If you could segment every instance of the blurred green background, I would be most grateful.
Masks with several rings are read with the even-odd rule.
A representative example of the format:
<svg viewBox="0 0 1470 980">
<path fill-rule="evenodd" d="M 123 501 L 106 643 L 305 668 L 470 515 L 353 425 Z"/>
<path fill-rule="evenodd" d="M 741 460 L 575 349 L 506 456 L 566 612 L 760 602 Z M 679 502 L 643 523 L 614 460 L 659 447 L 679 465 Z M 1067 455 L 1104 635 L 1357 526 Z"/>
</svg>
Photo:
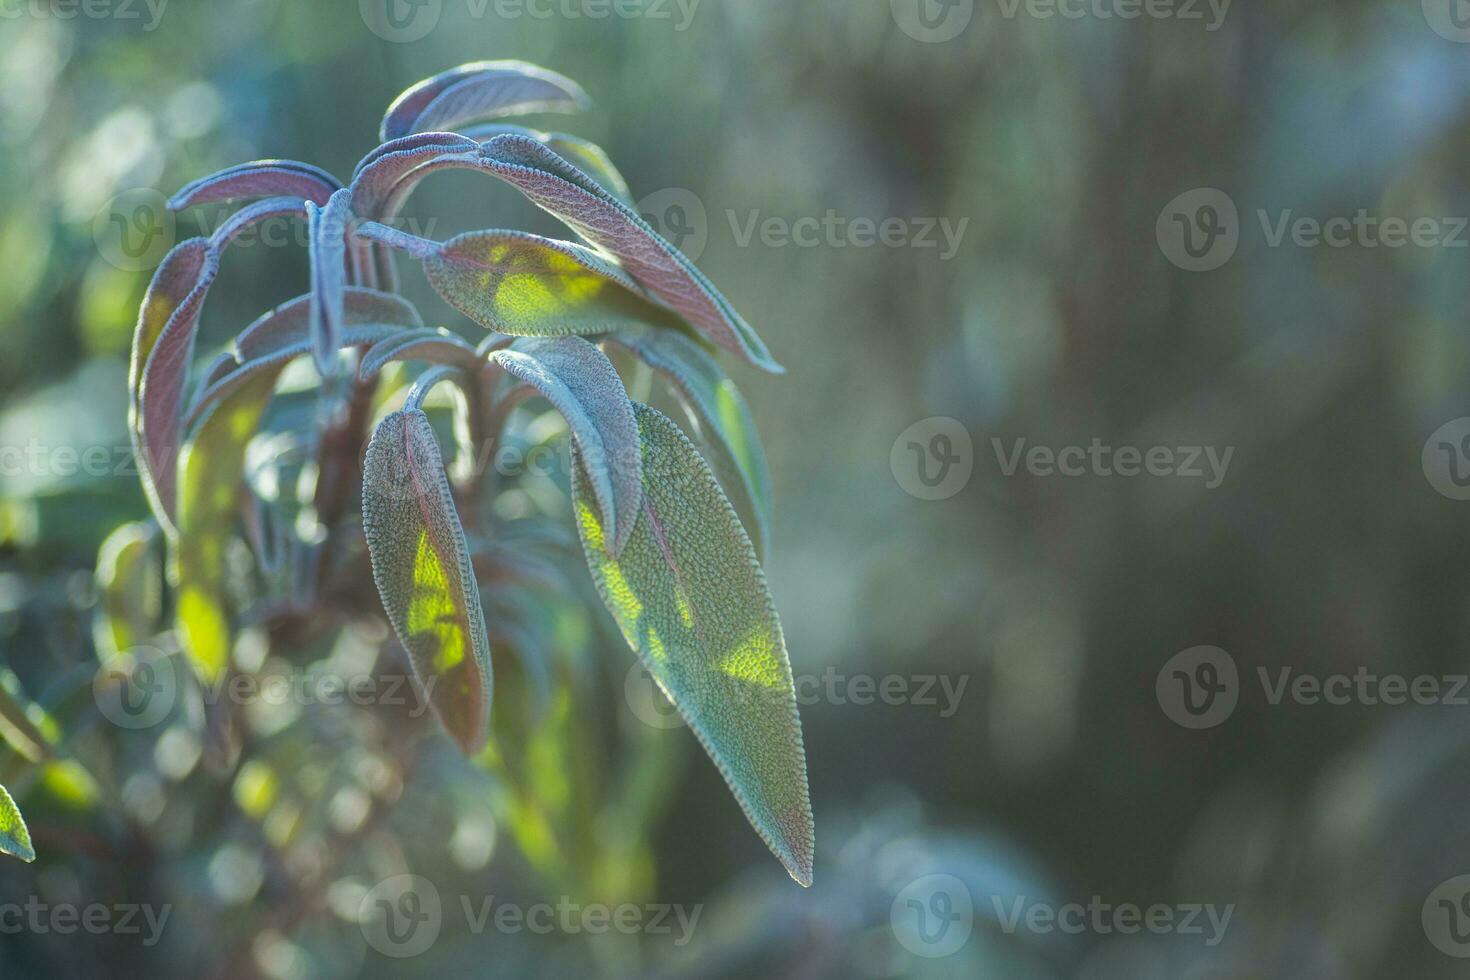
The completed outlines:
<svg viewBox="0 0 1470 980">
<path fill-rule="evenodd" d="M 806 892 L 785 879 L 686 730 L 656 732 L 676 761 L 642 830 L 653 850 L 634 900 L 703 908 L 691 938 L 471 929 L 457 920 L 426 953 L 398 959 L 371 949 L 351 919 L 354 890 L 296 907 L 271 890 L 248 834 L 229 844 L 204 832 L 229 817 L 230 799 L 164 820 L 192 790 L 151 742 L 133 755 L 151 779 L 118 782 L 140 805 L 99 832 L 57 774 L 16 788 L 42 860 L 0 866 L 0 902 L 174 904 L 161 940 L 0 930 L 0 975 L 363 976 L 1322 978 L 1463 976 L 1459 876 L 1470 872 L 1470 704 L 1272 702 L 1260 672 L 1449 678 L 1470 669 L 1470 526 L 1430 434 L 1470 411 L 1466 311 L 1470 55 L 1449 0 L 1273 1 L 1231 6 L 1217 24 L 1206 4 L 1163 6 L 1175 15 L 1045 16 L 1037 4 L 957 0 L 721 0 L 633 5 L 605 18 L 595 0 L 403 3 L 270 1 L 79 8 L 0 2 L 0 447 L 126 446 L 126 351 L 150 269 L 118 268 L 106 243 L 115 195 L 162 192 L 244 159 L 293 157 L 345 176 L 375 142 L 381 111 L 407 84 L 467 60 L 524 58 L 576 78 L 596 101 L 585 116 L 533 121 L 595 140 L 684 244 L 790 371 L 776 378 L 735 367 L 769 452 L 778 503 L 769 575 L 798 677 L 839 677 L 802 705 L 819 848 L 815 887 Z M 135 476 L 28 465 L 12 452 L 0 478 L 0 656 L 38 700 L 91 673 L 92 566 L 106 533 L 147 513 Z M 529 873 L 485 806 L 478 817 L 396 823 L 413 871 L 436 881 L 452 920 L 461 895 L 554 903 L 565 894 Z M 306 253 L 293 245 L 232 251 L 206 308 L 200 350 L 211 353 L 261 312 L 307 289 Z M 1056 449 L 1106 445 L 1232 449 L 1224 479 L 1005 471 L 1016 441 Z M 1225 936 L 1008 927 L 1002 913 L 1018 895 L 1030 903 L 1233 908 Z M 564 233 L 502 185 L 454 173 L 429 182 L 410 209 L 432 238 L 489 226 Z M 1170 658 L 1203 644 L 1225 650 L 1238 671 L 1234 712 L 1197 731 L 1170 718 Z M 1273 237 L 1281 220 L 1352 218 L 1362 209 L 1378 220 L 1435 218 L 1438 240 L 1394 247 L 1356 229 L 1339 245 Z M 1182 269 L 1174 230 L 1205 231 L 1216 212 L 1168 209 L 1196 188 L 1218 188 L 1236 210 L 1229 257 Z M 599 699 L 624 716 L 627 651 L 598 626 Z M 941 500 L 914 482 L 929 449 L 970 473 Z M 854 703 L 852 677 L 931 685 L 930 697 Z M 404 286 L 432 322 L 479 335 L 404 265 Z M 915 941 L 915 916 L 948 914 L 964 898 L 974 913 L 949 920 L 957 950 Z M 408 813 L 434 813 L 460 776 L 406 782 Z M 902 219 L 889 242 L 865 240 L 853 219 Z M 198 233 L 199 215 L 182 215 L 171 240 Z M 120 856 L 95 838 L 138 840 Z M 305 754 L 348 751 L 324 739 Z"/>
</svg>

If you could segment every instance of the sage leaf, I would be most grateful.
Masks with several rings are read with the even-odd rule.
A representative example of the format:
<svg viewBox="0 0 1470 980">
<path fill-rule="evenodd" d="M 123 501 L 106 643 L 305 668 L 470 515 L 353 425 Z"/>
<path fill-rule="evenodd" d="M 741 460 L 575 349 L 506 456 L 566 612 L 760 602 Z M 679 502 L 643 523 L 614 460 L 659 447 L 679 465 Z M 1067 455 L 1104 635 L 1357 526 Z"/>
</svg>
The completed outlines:
<svg viewBox="0 0 1470 980">
<path fill-rule="evenodd" d="M 377 426 L 365 454 L 363 488 L 363 524 L 375 580 L 385 610 L 435 710 L 450 735 L 467 755 L 477 752 L 487 737 L 492 676 L 487 632 L 476 580 L 435 435 L 425 414 L 416 408 L 388 414 Z"/>
<path fill-rule="evenodd" d="M 598 145 L 580 137 L 560 132 L 543 132 L 509 124 L 493 124 L 464 130 L 462 134 L 478 141 L 485 141 L 502 134 L 514 134 L 538 140 L 554 152 L 577 166 L 605 189 L 630 206 L 635 203 L 626 180 L 605 151 Z"/>
<path fill-rule="evenodd" d="M 381 123 L 380 138 L 384 141 L 429 130 L 446 130 L 481 120 L 540 112 L 575 112 L 590 106 L 590 101 L 579 85 L 564 76 L 522 61 L 502 60 L 468 63 L 421 81 L 403 92 L 390 107 Z"/>
<path fill-rule="evenodd" d="M 585 467 L 573 468 L 573 493 L 576 522 L 592 576 L 605 603 L 632 648 L 684 718 L 723 775 L 753 826 L 796 881 L 808 886 L 812 879 L 814 828 L 806 776 L 805 755 L 791 669 L 779 621 L 750 541 L 706 463 L 679 428 L 656 410 L 635 403 L 642 444 L 644 494 L 641 515 L 620 557 L 612 555 Z"/>
<path fill-rule="evenodd" d="M 234 344 L 238 361 L 243 362 L 255 359 L 287 346 L 293 346 L 309 338 L 311 294 L 305 294 L 282 304 L 259 318 L 238 335 Z M 423 328 L 423 320 L 413 305 L 397 295 L 357 286 L 347 286 L 344 292 L 343 325 L 347 327 L 380 324 L 409 329 Z"/>
<path fill-rule="evenodd" d="M 747 402 L 717 362 L 699 343 L 679 331 L 648 328 L 609 335 L 606 340 L 624 347 L 670 380 L 694 424 L 715 474 L 731 499 L 760 557 L 768 554 L 772 512 L 771 478 L 766 458 Z"/>
<path fill-rule="evenodd" d="M 168 201 L 168 208 L 177 211 L 196 205 L 246 198 L 289 196 L 324 204 L 335 190 L 341 187 L 340 182 L 328 172 L 308 164 L 284 160 L 262 160 L 231 167 L 186 185 Z"/>
<path fill-rule="evenodd" d="M 326 378 L 335 374 L 343 327 L 346 283 L 347 231 L 351 215 L 352 192 L 344 188 L 334 193 L 325 206 L 319 208 L 308 202 L 312 297 L 309 308 L 312 354 L 319 374 Z"/>
<path fill-rule="evenodd" d="M 155 550 L 158 529 L 148 522 L 132 522 L 120 526 L 107 537 L 99 549 L 95 575 L 98 602 L 93 634 L 99 658 L 104 660 L 142 644 L 152 635 L 162 617 L 163 586 L 162 567 Z"/>
<path fill-rule="evenodd" d="M 359 376 L 365 380 L 374 377 L 390 362 L 412 360 L 455 366 L 474 371 L 484 366 L 484 360 L 472 346 L 459 337 L 442 328 L 418 330 L 396 333 L 374 344 L 364 355 L 359 367 Z"/>
<path fill-rule="evenodd" d="M 669 311 L 645 298 L 640 287 L 616 264 L 581 245 L 514 231 L 482 231 L 461 235 L 446 242 L 424 259 L 424 270 L 434 288 L 451 305 L 486 329 L 519 336 L 590 335 L 655 323 L 677 326 L 679 322 Z"/>
<path fill-rule="evenodd" d="M 490 355 L 490 361 L 543 395 L 566 419 L 592 494 L 596 501 L 611 553 L 619 555 L 633 532 L 642 499 L 642 459 L 638 427 L 630 401 L 615 368 L 602 352 L 580 337 L 524 338 Z"/>
<path fill-rule="evenodd" d="M 144 490 L 157 521 L 168 531 L 173 532 L 174 490 L 173 454 L 167 447 L 177 439 L 177 416 L 200 310 L 218 269 L 218 255 L 207 239 L 195 238 L 179 244 L 160 262 L 143 301 L 132 347 L 129 377 L 130 399 L 130 430 Z"/>
<path fill-rule="evenodd" d="M 25 821 L 11 796 L 4 786 L 0 784 L 0 852 L 14 856 L 28 863 L 34 862 L 36 856 Z"/>
<path fill-rule="evenodd" d="M 234 644 L 226 598 L 226 550 L 233 530 L 239 490 L 244 474 L 246 445 L 256 432 L 279 375 L 290 358 L 277 360 L 270 370 L 249 374 L 226 394 L 208 402 L 210 407 L 192 440 L 184 447 L 179 460 L 180 479 L 179 532 L 175 554 L 178 580 L 175 619 L 184 651 L 199 677 L 207 684 L 214 684 L 223 676 Z"/>
</svg>

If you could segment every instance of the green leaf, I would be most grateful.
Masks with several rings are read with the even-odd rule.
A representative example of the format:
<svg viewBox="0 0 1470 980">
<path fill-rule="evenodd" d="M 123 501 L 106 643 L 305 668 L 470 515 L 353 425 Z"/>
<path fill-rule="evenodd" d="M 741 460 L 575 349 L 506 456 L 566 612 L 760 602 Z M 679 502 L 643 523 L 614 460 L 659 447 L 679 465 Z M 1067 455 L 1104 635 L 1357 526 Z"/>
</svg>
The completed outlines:
<svg viewBox="0 0 1470 980">
<path fill-rule="evenodd" d="M 157 537 L 156 528 L 149 522 L 132 522 L 120 526 L 108 536 L 99 550 L 95 577 L 99 601 L 94 624 L 94 638 L 99 658 L 106 659 L 136 646 L 152 635 L 162 616 L 162 571 L 153 546 Z"/>
<path fill-rule="evenodd" d="M 228 663 L 233 643 L 225 586 L 225 553 L 233 530 L 238 494 L 244 471 L 246 445 L 255 434 L 280 373 L 289 359 L 277 359 L 270 368 L 250 374 L 210 406 L 192 441 L 185 448 L 179 460 L 179 535 L 175 546 L 178 577 L 176 620 L 183 648 L 199 676 L 210 685 L 218 681 Z"/>
<path fill-rule="evenodd" d="M 712 355 L 684 332 L 649 328 L 615 334 L 605 339 L 626 348 L 671 381 L 693 422 L 717 478 L 731 498 L 760 556 L 768 554 L 772 504 L 771 478 L 759 436 L 746 401 Z"/>
<path fill-rule="evenodd" d="M 657 411 L 635 403 L 642 441 L 644 495 L 641 515 L 620 557 L 612 557 L 584 468 L 573 467 L 573 492 L 578 530 L 598 590 L 631 647 L 681 713 L 726 780 L 751 823 L 798 883 L 811 884 L 814 837 L 801 730 L 792 676 L 781 628 L 761 569 L 748 538 L 706 463 L 678 427 Z"/>
<path fill-rule="evenodd" d="M 0 784 L 0 852 L 12 855 L 28 863 L 33 862 L 36 856 L 26 824 L 18 808 L 4 786 Z"/>
<path fill-rule="evenodd" d="M 466 754 L 476 753 L 487 736 L 491 683 L 490 651 L 478 587 L 436 439 L 426 415 L 415 407 L 386 416 L 376 429 L 365 453 L 363 491 L 363 524 L 375 581 L 387 614 L 444 726 Z"/>
<path fill-rule="evenodd" d="M 520 232 L 495 230 L 467 233 L 446 242 L 423 260 L 428 280 L 446 301 L 486 329 L 517 336 L 591 335 L 653 323 L 678 324 L 678 319 L 645 297 L 640 287 L 617 265 L 585 246 Z"/>
<path fill-rule="evenodd" d="M 567 422 L 605 525 L 613 554 L 619 554 L 633 530 L 642 500 L 641 456 L 638 427 L 630 402 L 615 368 L 595 346 L 577 337 L 558 338 L 526 338 L 490 355 L 491 361 L 522 382 L 532 386 L 559 410 Z"/>
</svg>

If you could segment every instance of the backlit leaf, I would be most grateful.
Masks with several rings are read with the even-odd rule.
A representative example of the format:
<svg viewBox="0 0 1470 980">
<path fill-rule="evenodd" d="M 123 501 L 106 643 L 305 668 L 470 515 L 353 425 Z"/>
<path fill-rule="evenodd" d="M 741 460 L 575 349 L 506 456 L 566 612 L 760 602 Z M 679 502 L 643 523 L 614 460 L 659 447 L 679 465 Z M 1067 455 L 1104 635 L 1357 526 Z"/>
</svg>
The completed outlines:
<svg viewBox="0 0 1470 980">
<path fill-rule="evenodd" d="M 811 884 L 814 832 L 807 785 L 804 750 L 791 670 L 779 621 L 750 541 L 707 465 L 677 426 L 655 410 L 635 404 L 642 439 L 644 496 L 641 515 L 620 558 L 609 554 L 605 530 L 583 466 L 573 467 L 574 513 L 591 572 L 602 597 L 627 640 L 709 753 L 759 834 L 799 884 Z"/>
<path fill-rule="evenodd" d="M 28 863 L 33 862 L 36 856 L 26 824 L 17 806 L 4 786 L 0 784 L 0 852 L 12 855 Z"/>
<path fill-rule="evenodd" d="M 375 377 L 389 362 L 414 360 L 438 364 L 453 365 L 472 370 L 482 367 L 485 361 L 472 346 L 459 337 L 442 328 L 433 329 L 424 328 L 395 334 L 376 343 L 365 353 L 359 367 L 359 376 L 365 379 Z"/>
<path fill-rule="evenodd" d="M 466 754 L 474 754 L 486 739 L 492 678 L 488 638 L 477 584 L 436 438 L 424 412 L 408 408 L 385 417 L 374 432 L 365 457 L 363 487 L 363 527 L 370 554 L 374 578 L 386 612 L 444 726 Z"/>
<path fill-rule="evenodd" d="M 158 528 L 146 522 L 134 522 L 120 526 L 108 536 L 99 550 L 95 575 L 98 599 L 94 635 L 99 658 L 105 659 L 131 649 L 146 641 L 158 625 L 162 614 L 162 569 L 155 548 Z"/>
<path fill-rule="evenodd" d="M 678 320 L 669 311 L 643 297 L 641 289 L 613 262 L 583 246 L 515 231 L 486 231 L 464 234 L 448 241 L 423 261 L 429 281 L 446 301 L 486 329 L 519 336 L 590 335 L 655 323 L 677 326 Z"/>
</svg>

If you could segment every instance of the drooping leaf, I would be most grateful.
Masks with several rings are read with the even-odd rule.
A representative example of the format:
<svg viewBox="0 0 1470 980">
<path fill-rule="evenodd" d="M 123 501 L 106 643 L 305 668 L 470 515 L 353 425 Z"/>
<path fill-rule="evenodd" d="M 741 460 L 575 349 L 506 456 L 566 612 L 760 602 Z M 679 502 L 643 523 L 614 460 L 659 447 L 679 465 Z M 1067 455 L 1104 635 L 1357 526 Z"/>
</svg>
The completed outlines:
<svg viewBox="0 0 1470 980">
<path fill-rule="evenodd" d="M 615 196 L 631 206 L 635 203 L 626 180 L 603 149 L 596 144 L 577 136 L 558 132 L 543 132 L 509 124 L 492 124 L 464 130 L 462 134 L 478 141 L 485 141 L 507 133 L 535 139 L 577 166 Z"/>
<path fill-rule="evenodd" d="M 606 533 L 583 466 L 572 470 L 575 516 L 592 575 L 604 601 L 627 640 L 709 753 L 751 822 L 794 879 L 805 886 L 811 884 L 814 834 L 807 784 L 803 743 L 791 670 L 779 621 L 750 541 L 707 465 L 677 426 L 655 410 L 635 404 L 642 439 L 644 496 L 641 515 L 620 558 L 608 552 Z"/>
<path fill-rule="evenodd" d="M 485 362 L 475 348 L 456 335 L 442 328 L 433 329 L 422 328 L 417 330 L 397 333 L 374 344 L 364 355 L 359 367 L 359 376 L 365 379 L 374 377 L 390 362 L 412 360 L 438 364 L 453 365 L 472 370 L 480 368 Z"/>
<path fill-rule="evenodd" d="M 642 500 L 642 460 L 638 428 L 632 407 L 615 368 L 595 346 L 577 337 L 523 338 L 489 356 L 491 361 L 519 380 L 533 387 L 557 408 L 566 419 L 601 517 L 612 554 L 619 555 L 632 533 Z"/>
<path fill-rule="evenodd" d="M 25 821 L 11 796 L 4 786 L 0 784 L 0 852 L 14 856 L 28 863 L 33 862 L 36 856 Z"/>
<path fill-rule="evenodd" d="M 474 140 L 452 133 L 424 133 L 393 140 L 378 147 L 361 162 L 351 184 L 353 209 L 363 218 L 388 220 L 398 215 L 394 202 L 402 203 L 396 192 L 407 182 L 409 176 L 421 167 L 428 165 L 443 166 L 442 160 L 461 154 L 478 155 L 478 145 Z"/>
<path fill-rule="evenodd" d="M 250 203 L 226 220 L 208 239 L 194 238 L 177 245 L 160 264 L 143 302 L 134 338 L 130 368 L 130 428 L 146 495 L 160 525 L 172 535 L 174 527 L 176 469 L 185 384 L 194 349 L 203 303 L 218 272 L 221 252 L 247 227 L 273 216 L 302 213 L 302 202 L 279 197 Z"/>
<path fill-rule="evenodd" d="M 309 233 L 312 288 L 309 315 L 313 359 L 320 374 L 327 378 L 335 373 L 344 324 L 348 224 L 351 218 L 352 191 L 344 189 L 334 193 L 325 206 L 318 209 L 314 204 L 308 204 Z"/>
<path fill-rule="evenodd" d="M 333 192 L 341 187 L 340 182 L 328 172 L 308 164 L 285 160 L 262 160 L 231 167 L 186 185 L 167 202 L 171 210 L 182 210 L 195 205 L 250 198 L 288 196 L 324 205 Z"/>
<path fill-rule="evenodd" d="M 446 301 L 486 329 L 519 336 L 591 335 L 656 323 L 675 326 L 680 322 L 669 311 L 644 297 L 642 290 L 613 262 L 583 246 L 515 231 L 486 231 L 464 234 L 444 243 L 423 261 L 429 281 Z"/>
<path fill-rule="evenodd" d="M 311 295 L 305 294 L 283 304 L 256 320 L 236 337 L 235 344 L 238 361 L 242 363 L 308 339 Z M 343 325 L 347 328 L 372 324 L 383 324 L 408 329 L 423 328 L 423 321 L 413 305 L 399 296 L 359 286 L 347 286 L 344 293 Z"/>
<path fill-rule="evenodd" d="M 714 342 L 755 366 L 779 374 L 783 369 L 771 357 L 762 340 L 687 257 L 655 231 L 635 210 L 538 140 L 508 132 L 480 144 L 478 152 L 458 151 L 430 159 L 406 173 L 393 190 L 383 212 L 392 215 L 420 180 L 444 168 L 473 169 L 490 174 L 517 187 L 532 202 L 560 219 L 588 243 L 616 258 L 621 268 L 649 293 Z"/>
<path fill-rule="evenodd" d="M 207 239 L 196 238 L 180 243 L 161 262 L 145 296 L 135 333 L 130 366 L 130 428 L 144 489 L 159 525 L 173 531 L 174 477 L 167 447 L 169 415 L 177 413 L 200 309 L 218 268 L 218 257 Z"/>
<path fill-rule="evenodd" d="M 670 380 L 696 426 L 697 433 L 707 448 L 706 454 L 719 481 L 731 498 L 760 556 L 768 553 L 772 503 L 771 480 L 766 458 L 749 408 L 744 398 L 714 358 L 702 346 L 680 331 L 647 328 L 608 335 L 607 341 L 623 346 Z"/>
<path fill-rule="evenodd" d="M 365 454 L 363 488 L 363 524 L 375 580 L 385 610 L 444 726 L 466 754 L 475 753 L 487 735 L 491 684 L 490 652 L 479 590 L 435 435 L 425 414 L 416 408 L 388 414 L 376 428 Z"/>
<path fill-rule="evenodd" d="M 501 60 L 465 64 L 419 82 L 402 93 L 389 108 L 382 122 L 379 137 L 384 141 L 420 132 L 451 129 L 481 120 L 540 112 L 573 112 L 586 108 L 591 102 L 581 88 L 569 78 L 522 61 Z"/>
<path fill-rule="evenodd" d="M 146 522 L 132 522 L 119 527 L 106 538 L 99 550 L 95 575 L 98 603 L 94 625 L 94 639 L 99 658 L 105 659 L 131 649 L 146 641 L 157 627 L 162 615 L 162 568 L 154 547 L 158 529 Z"/>
<path fill-rule="evenodd" d="M 212 378 L 198 393 L 185 416 L 182 429 L 186 433 L 193 431 L 201 417 L 220 401 L 228 397 L 262 373 L 267 371 L 274 378 L 294 359 L 313 353 L 311 341 L 303 337 L 295 341 L 278 346 L 242 363 L 232 359 L 233 366 L 226 372 Z M 347 327 L 341 341 L 343 347 L 368 347 L 387 340 L 405 329 L 393 324 L 365 323 Z"/>
</svg>

